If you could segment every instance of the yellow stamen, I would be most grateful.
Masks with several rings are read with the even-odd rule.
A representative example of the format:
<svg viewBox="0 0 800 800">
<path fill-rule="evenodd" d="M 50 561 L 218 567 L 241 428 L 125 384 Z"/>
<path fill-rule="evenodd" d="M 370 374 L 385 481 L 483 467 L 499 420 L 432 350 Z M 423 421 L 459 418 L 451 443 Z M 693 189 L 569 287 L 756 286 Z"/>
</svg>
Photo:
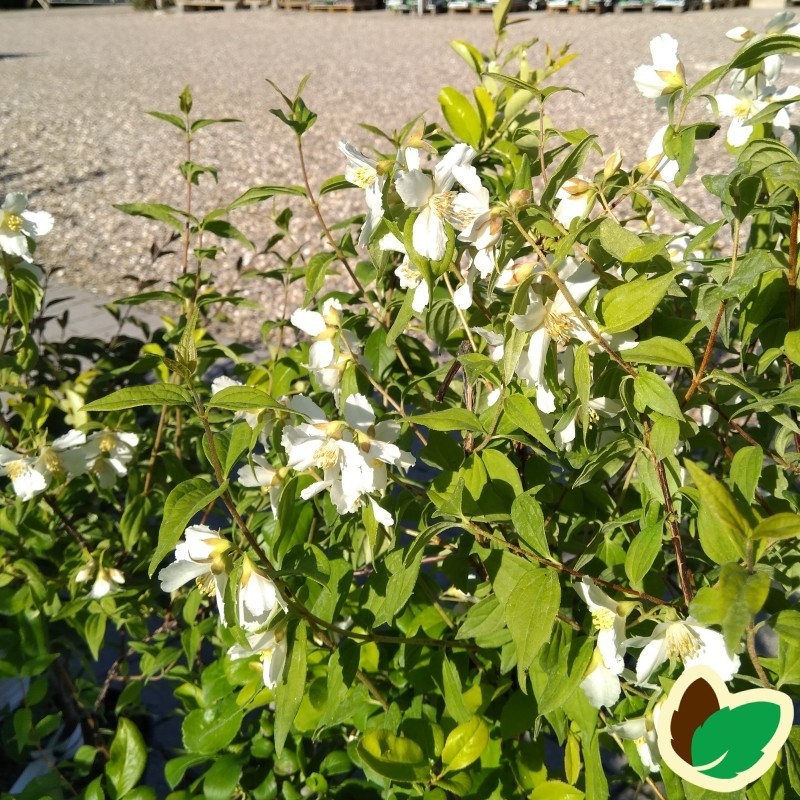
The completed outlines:
<svg viewBox="0 0 800 800">
<path fill-rule="evenodd" d="M 7 476 L 13 481 L 18 479 L 25 475 L 30 469 L 29 465 L 25 461 L 20 459 L 20 460 L 11 461 L 4 466 Z"/>
<path fill-rule="evenodd" d="M 452 215 L 452 206 L 457 192 L 452 191 L 442 192 L 432 195 L 429 201 L 430 206 L 438 217 L 443 220 L 450 219 Z"/>
<path fill-rule="evenodd" d="M 195 579 L 196 584 L 201 593 L 209 597 L 213 597 L 216 595 L 217 589 L 213 574 L 210 572 L 200 576 Z"/>
<path fill-rule="evenodd" d="M 567 315 L 555 312 L 549 312 L 545 321 L 545 328 L 551 339 L 562 345 L 568 344 L 572 336 L 574 325 L 574 321 Z"/>
<path fill-rule="evenodd" d="M 367 189 L 376 180 L 377 174 L 375 168 L 368 166 L 362 166 L 354 169 L 351 174 L 352 176 L 352 183 L 362 189 Z"/>
<path fill-rule="evenodd" d="M 24 221 L 21 216 L 8 212 L 3 213 L 2 227 L 6 227 L 13 232 L 18 232 L 23 229 Z"/>
<path fill-rule="evenodd" d="M 685 662 L 686 659 L 697 656 L 702 648 L 702 644 L 697 634 L 690 628 L 679 621 L 668 626 L 665 638 L 667 655 L 672 660 L 678 659 Z"/>
<path fill-rule="evenodd" d="M 112 432 L 105 432 L 100 437 L 98 441 L 98 447 L 101 452 L 107 454 L 114 450 L 117 444 L 116 437 Z"/>
<path fill-rule="evenodd" d="M 592 619 L 594 627 L 599 630 L 609 630 L 613 629 L 616 617 L 615 613 L 609 609 L 599 609 L 591 612 Z"/>
<path fill-rule="evenodd" d="M 42 456 L 45 468 L 50 472 L 54 474 L 58 474 L 64 471 L 63 464 L 57 452 L 51 448 L 47 448 Z"/>
<path fill-rule="evenodd" d="M 332 468 L 337 464 L 339 456 L 339 449 L 332 440 L 326 440 L 315 452 L 313 456 L 314 462 L 317 467 L 321 469 L 327 469 Z"/>
</svg>

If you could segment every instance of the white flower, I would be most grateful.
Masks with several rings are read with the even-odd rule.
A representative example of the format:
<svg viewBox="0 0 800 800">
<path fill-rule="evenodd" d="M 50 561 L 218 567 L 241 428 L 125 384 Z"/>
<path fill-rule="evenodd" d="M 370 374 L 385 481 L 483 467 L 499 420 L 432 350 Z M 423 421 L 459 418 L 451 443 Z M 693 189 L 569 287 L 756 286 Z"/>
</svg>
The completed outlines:
<svg viewBox="0 0 800 800">
<path fill-rule="evenodd" d="M 601 654 L 604 666 L 616 675 L 621 674 L 624 668 L 624 658 L 626 650 L 625 641 L 625 616 L 620 614 L 618 604 L 610 598 L 592 581 L 587 577 L 583 577 L 581 583 L 575 584 L 575 588 L 589 608 L 592 618 L 594 628 L 598 631 L 597 640 L 597 647 Z"/>
<path fill-rule="evenodd" d="M 616 704 L 622 693 L 619 676 L 604 665 L 599 649 L 595 649 L 592 660 L 589 666 L 586 676 L 579 686 L 584 692 L 590 704 L 595 708 L 610 708 Z"/>
<path fill-rule="evenodd" d="M 489 191 L 482 185 L 474 167 L 470 165 L 455 165 L 452 171 L 454 177 L 466 191 L 457 194 L 453 200 L 452 215 L 455 226 L 461 230 L 458 239 L 472 244 L 479 250 L 485 250 L 495 245 L 499 239 L 502 228 L 502 219 L 492 216 Z"/>
<path fill-rule="evenodd" d="M 347 365 L 361 354 L 361 343 L 352 332 L 341 328 L 341 315 L 342 307 L 338 300 L 330 297 L 323 305 L 322 313 L 305 309 L 296 309 L 290 318 L 291 324 L 315 339 L 309 350 L 309 369 L 324 388 L 334 393 L 338 406 L 339 387 L 342 373 Z"/>
<path fill-rule="evenodd" d="M 544 382 L 544 369 L 546 357 L 551 341 L 565 346 L 573 337 L 585 342 L 591 339 L 560 289 L 552 300 L 544 299 L 532 286 L 529 297 L 530 302 L 525 313 L 512 315 L 511 321 L 519 330 L 531 333 L 528 349 L 522 355 L 516 369 L 517 375 L 537 389 L 537 404 L 540 410 L 546 413 L 555 412 L 555 397 Z M 592 265 L 587 262 L 578 262 L 570 256 L 558 273 L 575 302 L 580 305 L 598 281 L 598 277 L 593 273 Z"/>
<path fill-rule="evenodd" d="M 678 42 L 668 34 L 661 34 L 651 40 L 650 47 L 653 61 L 653 65 L 642 65 L 636 68 L 634 75 L 634 82 L 641 93 L 646 97 L 656 99 L 667 96 L 681 89 L 685 84 L 683 66 L 678 57 Z"/>
<path fill-rule="evenodd" d="M 85 446 L 81 448 L 82 454 L 88 461 L 90 472 L 96 476 L 101 487 L 107 489 L 113 486 L 118 478 L 127 474 L 128 465 L 133 458 L 135 449 L 139 442 L 139 435 L 132 433 L 107 430 L 93 433 L 89 436 Z"/>
<path fill-rule="evenodd" d="M 22 193 L 8 193 L 5 198 L 3 204 L 0 208 L 0 251 L 28 262 L 32 261 L 31 243 L 36 242 L 38 238 L 49 233 L 53 226 L 53 218 L 48 212 L 34 212 L 26 210 L 27 204 L 27 196 Z"/>
<path fill-rule="evenodd" d="M 736 26 L 726 32 L 725 36 L 729 39 L 735 42 L 744 42 L 756 35 L 756 32 L 743 26 Z"/>
<path fill-rule="evenodd" d="M 523 282 L 532 275 L 536 264 L 527 256 L 508 264 L 501 270 L 495 285 L 496 289 L 508 291 L 513 291 Z"/>
<path fill-rule="evenodd" d="M 15 494 L 24 501 L 29 500 L 47 489 L 47 481 L 42 473 L 34 469 L 36 459 L 21 455 L 0 445 L 0 474 L 7 476 L 11 481 Z"/>
<path fill-rule="evenodd" d="M 732 147 L 739 147 L 746 144 L 755 131 L 749 120 L 768 106 L 774 101 L 782 101 L 793 98 L 800 100 L 800 87 L 791 86 L 778 90 L 773 86 L 764 83 L 764 78 L 760 74 L 745 81 L 735 81 L 733 87 L 737 94 L 720 94 L 714 96 L 720 116 L 731 118 L 726 138 L 727 143 Z M 779 108 L 772 121 L 773 131 L 779 136 L 791 127 L 790 117 L 792 104 Z"/>
<path fill-rule="evenodd" d="M 44 447 L 36 461 L 34 468 L 43 475 L 48 486 L 54 479 L 69 475 L 79 475 L 85 473 L 88 469 L 91 458 L 81 446 L 85 444 L 87 440 L 85 434 L 77 430 L 73 430 L 68 433 L 54 440 L 52 444 Z"/>
<path fill-rule="evenodd" d="M 555 197 L 560 201 L 555 211 L 555 217 L 565 228 L 569 228 L 573 219 L 582 218 L 588 215 L 594 204 L 596 197 L 596 191 L 593 185 L 581 177 L 577 176 L 565 181 L 556 193 Z"/>
<path fill-rule="evenodd" d="M 251 462 L 239 469 L 237 475 L 240 484 L 247 488 L 258 488 L 269 493 L 271 507 L 273 514 L 277 519 L 280 495 L 283 487 L 283 477 L 280 470 L 274 468 L 263 455 L 252 455 Z"/>
<path fill-rule="evenodd" d="M 479 274 L 482 279 L 488 278 L 495 271 L 497 251 L 493 245 L 485 249 L 481 249 L 471 258 L 469 266 L 463 273 L 464 281 L 454 293 L 453 298 L 455 306 L 463 310 L 470 308 L 472 304 L 472 297 L 474 281 Z"/>
<path fill-rule="evenodd" d="M 366 246 L 373 231 L 383 216 L 382 194 L 386 176 L 380 171 L 376 161 L 367 157 L 346 141 L 339 141 L 338 146 L 347 159 L 348 163 L 345 173 L 346 180 L 365 191 L 366 202 L 369 210 L 360 234 L 358 242 L 360 246 Z"/>
<path fill-rule="evenodd" d="M 211 388 L 211 395 L 212 397 L 222 390 L 228 388 L 236 386 L 243 386 L 242 382 L 233 378 L 223 375 L 216 378 L 212 381 Z M 234 420 L 244 419 L 251 428 L 255 429 L 258 425 L 261 412 L 249 412 L 241 410 L 235 413 Z"/>
<path fill-rule="evenodd" d="M 660 756 L 655 725 L 660 715 L 660 705 L 656 705 L 653 711 L 652 718 L 646 716 L 630 719 L 625 722 L 607 725 L 606 732 L 624 739 L 633 740 L 642 763 L 651 772 L 656 772 L 660 770 Z"/>
<path fill-rule="evenodd" d="M 667 131 L 667 126 L 663 126 L 657 130 L 647 148 L 645 165 L 647 173 L 650 173 L 652 182 L 664 185 L 673 183 L 679 171 L 679 162 L 667 157 L 664 152 L 664 137 Z M 694 156 L 688 172 L 694 172 L 696 168 L 696 160 Z"/>
<path fill-rule="evenodd" d="M 363 505 L 365 495 L 383 491 L 387 485 L 387 463 L 404 470 L 413 465 L 415 458 L 393 444 L 400 431 L 398 423 L 386 421 L 375 424 L 375 414 L 366 397 L 355 393 L 346 400 L 344 411 L 345 421 L 329 421 L 323 411 L 307 397 L 295 397 L 290 402 L 290 408 L 306 417 L 308 421 L 284 428 L 282 443 L 287 454 L 287 466 L 298 471 L 308 470 L 314 467 L 323 471 L 322 478 L 304 489 L 300 497 L 307 499 L 323 491 L 329 491 L 331 500 L 340 514 L 351 513 Z M 376 513 L 376 518 L 388 525 L 388 513 L 375 504 L 382 514 Z"/>
<path fill-rule="evenodd" d="M 228 654 L 232 660 L 247 658 L 258 655 L 262 663 L 262 672 L 264 685 L 270 689 L 274 689 L 279 682 L 284 669 L 287 653 L 287 645 L 283 628 L 248 635 L 248 646 L 234 645 L 229 649 Z"/>
<path fill-rule="evenodd" d="M 175 561 L 159 571 L 160 584 L 163 591 L 171 592 L 193 579 L 202 593 L 216 598 L 221 620 L 225 623 L 223 600 L 224 593 L 227 583 L 227 575 L 224 555 L 231 547 L 231 543 L 220 536 L 206 525 L 195 525 L 187 528 L 184 533 L 184 541 L 178 543 L 175 550 Z"/>
<path fill-rule="evenodd" d="M 287 611 L 287 606 L 273 582 L 255 569 L 249 558 L 244 556 L 242 572 L 238 595 L 238 621 L 240 626 L 246 630 L 256 630 L 266 627 L 280 610 Z"/>
<path fill-rule="evenodd" d="M 416 168 L 401 172 L 396 179 L 396 189 L 406 207 L 421 210 L 413 224 L 413 247 L 421 255 L 436 261 L 442 259 L 446 250 L 447 236 L 444 223 L 454 224 L 453 204 L 457 193 L 451 191 L 455 178 L 453 171 L 454 166 L 467 166 L 478 153 L 466 144 L 460 143 L 451 148 L 439 163 L 434 167 L 433 174 L 429 175 Z"/>
<path fill-rule="evenodd" d="M 496 362 L 502 360 L 504 356 L 505 341 L 503 335 L 481 327 L 475 327 L 472 330 L 483 338 L 489 347 L 489 358 Z"/>
<path fill-rule="evenodd" d="M 117 590 L 119 585 L 123 585 L 125 581 L 124 575 L 118 570 L 114 568 L 106 569 L 102 567 L 98 571 L 97 575 L 89 595 L 92 599 L 99 599 Z"/>
<path fill-rule="evenodd" d="M 420 313 L 425 310 L 430 300 L 430 291 L 427 283 L 420 272 L 411 263 L 404 245 L 394 234 L 390 233 L 382 237 L 379 243 L 380 250 L 399 252 L 404 255 L 404 259 L 394 272 L 398 278 L 401 288 L 408 290 L 413 289 L 412 308 L 415 312 Z"/>
<path fill-rule="evenodd" d="M 647 684 L 658 667 L 666 661 L 681 662 L 686 668 L 697 665 L 705 665 L 715 670 L 724 681 L 730 681 L 741 665 L 739 657 L 728 653 L 722 634 L 700 625 L 690 617 L 685 621 L 672 621 L 657 624 L 651 634 L 646 637 L 633 637 L 625 642 L 628 647 L 642 648 L 636 666 L 636 681 L 640 684 Z"/>
</svg>

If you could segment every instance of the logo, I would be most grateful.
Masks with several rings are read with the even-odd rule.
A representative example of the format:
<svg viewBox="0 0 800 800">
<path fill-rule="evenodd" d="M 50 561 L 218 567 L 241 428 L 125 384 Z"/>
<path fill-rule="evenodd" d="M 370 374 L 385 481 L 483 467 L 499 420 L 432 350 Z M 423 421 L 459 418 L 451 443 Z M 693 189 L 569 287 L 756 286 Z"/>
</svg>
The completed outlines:
<svg viewBox="0 0 800 800">
<path fill-rule="evenodd" d="M 791 730 L 793 718 L 793 704 L 788 696 L 775 690 L 761 688 L 731 693 L 717 673 L 707 666 L 695 666 L 684 671 L 669 693 L 656 723 L 659 750 L 663 760 L 677 775 L 702 788 L 720 792 L 735 791 L 760 778 L 774 763 Z"/>
</svg>

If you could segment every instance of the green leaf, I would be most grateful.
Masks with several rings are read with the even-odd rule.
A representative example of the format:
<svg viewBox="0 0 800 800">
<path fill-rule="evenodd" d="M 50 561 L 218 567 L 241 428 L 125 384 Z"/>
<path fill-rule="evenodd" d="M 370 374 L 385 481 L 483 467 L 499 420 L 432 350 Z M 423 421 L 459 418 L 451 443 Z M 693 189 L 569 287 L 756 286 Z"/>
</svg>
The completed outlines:
<svg viewBox="0 0 800 800">
<path fill-rule="evenodd" d="M 552 629 L 560 604 L 561 593 L 559 581 L 554 572 L 546 569 L 534 569 L 521 577 L 512 590 L 505 607 L 505 618 L 516 648 L 518 674 L 522 685 L 525 679 L 524 673 L 530 667 L 543 644 L 549 640 Z"/>
<path fill-rule="evenodd" d="M 156 111 L 145 111 L 145 113 L 155 118 L 166 122 L 176 127 L 186 133 L 186 121 L 177 115 Z"/>
<path fill-rule="evenodd" d="M 511 6 L 511 0 L 499 0 L 492 10 L 493 24 L 496 36 L 499 37 L 503 34 L 507 24 L 507 19 Z"/>
<path fill-rule="evenodd" d="M 489 742 L 489 729 L 479 716 L 473 716 L 472 718 L 461 724 L 451 731 L 446 740 L 441 757 L 445 769 L 442 774 L 463 769 L 478 759 L 486 748 Z"/>
<path fill-rule="evenodd" d="M 423 426 L 435 431 L 460 431 L 483 432 L 483 427 L 475 414 L 463 408 L 449 408 L 439 411 L 422 414 L 406 418 L 408 422 Z"/>
<path fill-rule="evenodd" d="M 378 729 L 367 732 L 358 742 L 357 753 L 367 767 L 377 773 L 394 781 L 411 783 L 427 781 L 430 774 L 429 765 L 420 746 L 413 741 L 404 737 L 396 736 L 387 730 Z"/>
<path fill-rule="evenodd" d="M 88 618 L 85 625 L 84 634 L 86 642 L 95 661 L 99 659 L 99 651 L 103 644 L 108 618 L 106 614 L 102 613 L 93 613 Z"/>
<path fill-rule="evenodd" d="M 147 759 L 147 750 L 142 736 L 135 724 L 125 717 L 121 717 L 118 722 L 117 730 L 110 747 L 109 760 L 105 768 L 105 773 L 114 790 L 114 796 L 121 798 L 135 787 L 144 773 Z"/>
<path fill-rule="evenodd" d="M 781 707 L 776 703 L 757 701 L 734 707 L 724 707 L 715 712 L 697 728 L 692 738 L 692 764 L 697 770 L 710 777 L 721 779 L 731 779 L 754 766 L 763 756 L 764 750 L 776 733 L 781 720 Z"/>
<path fill-rule="evenodd" d="M 248 190 L 235 200 L 228 207 L 229 211 L 245 206 L 250 205 L 268 200 L 276 196 L 282 195 L 306 197 L 306 190 L 300 186 L 290 186 L 268 185 L 266 186 L 254 187 Z"/>
<path fill-rule="evenodd" d="M 402 304 L 387 334 L 386 343 L 387 347 L 392 347 L 395 343 L 398 337 L 403 334 L 408 324 L 414 315 L 413 305 L 414 295 L 414 290 L 409 290 L 405 294 Z"/>
<path fill-rule="evenodd" d="M 203 221 L 202 229 L 220 238 L 233 239 L 242 244 L 250 250 L 255 252 L 255 246 L 241 231 L 228 221 L 217 219 L 207 221 Z"/>
<path fill-rule="evenodd" d="M 510 640 L 510 636 L 505 624 L 503 608 L 500 604 L 496 595 L 492 594 L 470 607 L 456 635 L 456 640 L 475 639 L 476 643 L 481 647 L 491 648 L 501 646 Z"/>
<path fill-rule="evenodd" d="M 123 388 L 105 397 L 94 401 L 84 406 L 84 411 L 114 411 L 143 406 L 165 405 L 170 406 L 191 405 L 192 399 L 188 391 L 184 388 L 173 384 L 158 383 L 147 385 Z"/>
<path fill-rule="evenodd" d="M 466 97 L 453 87 L 445 87 L 440 92 L 438 98 L 444 115 L 451 130 L 459 140 L 463 141 L 477 149 L 480 145 L 482 129 L 480 116 L 474 107 Z"/>
<path fill-rule="evenodd" d="M 675 394 L 662 377 L 646 370 L 641 369 L 634 380 L 634 405 L 638 411 L 643 412 L 647 408 L 679 421 L 684 418 Z"/>
<path fill-rule="evenodd" d="M 276 707 L 274 722 L 274 738 L 276 754 L 281 755 L 285 742 L 305 693 L 307 667 L 306 650 L 307 629 L 305 624 L 301 622 L 296 627 L 282 678 L 275 691 Z"/>
<path fill-rule="evenodd" d="M 243 710 L 238 706 L 235 694 L 231 694 L 216 701 L 207 708 L 195 709 L 186 716 L 182 725 L 183 745 L 189 752 L 205 755 L 215 755 L 228 746 L 238 734 L 243 718 Z"/>
<path fill-rule="evenodd" d="M 303 303 L 304 306 L 308 306 L 323 286 L 327 273 L 328 266 L 335 260 L 337 254 L 329 252 L 318 252 L 311 257 L 306 268 L 306 291 Z"/>
<path fill-rule="evenodd" d="M 589 153 L 590 148 L 600 150 L 596 142 L 597 136 L 593 134 L 584 137 L 570 152 L 550 178 L 540 200 L 540 205 L 546 208 L 551 207 L 557 193 L 567 179 L 575 176 L 581 169 Z"/>
<path fill-rule="evenodd" d="M 666 337 L 655 337 L 640 342 L 634 347 L 624 351 L 624 359 L 632 363 L 641 363 L 662 366 L 694 368 L 694 359 L 688 347 L 682 343 Z"/>
<path fill-rule="evenodd" d="M 796 364 L 800 365 L 800 331 L 788 331 L 784 339 L 784 351 L 789 359 Z"/>
<path fill-rule="evenodd" d="M 627 551 L 625 562 L 625 572 L 634 588 L 641 588 L 644 577 L 648 574 L 661 550 L 663 528 L 663 524 L 660 520 L 658 523 L 644 528 L 634 537 Z"/>
<path fill-rule="evenodd" d="M 556 780 L 551 780 L 543 783 L 536 787 L 533 792 L 529 795 L 529 800 L 582 800 L 585 796 L 583 792 L 576 788 L 566 783 Z"/>
<path fill-rule="evenodd" d="M 626 261 L 629 255 L 642 246 L 643 242 L 636 234 L 628 230 L 609 218 L 603 218 L 597 229 L 597 233 L 600 243 L 609 255 L 620 261 Z"/>
<path fill-rule="evenodd" d="M 753 539 L 784 539 L 800 536 L 800 515 L 794 513 L 782 512 L 760 521 L 754 530 L 750 534 Z"/>
<path fill-rule="evenodd" d="M 480 76 L 483 70 L 484 64 L 483 57 L 479 51 L 472 45 L 460 40 L 454 40 L 449 43 L 451 48 L 473 69 L 476 75 Z"/>
<path fill-rule="evenodd" d="M 603 297 L 601 308 L 606 333 L 620 333 L 631 329 L 648 319 L 653 313 L 663 298 L 674 278 L 684 270 L 681 268 L 670 273 L 652 278 L 641 277 L 613 288 Z"/>
<path fill-rule="evenodd" d="M 190 132 L 193 134 L 197 131 L 203 128 L 211 125 L 231 123 L 239 123 L 243 121 L 235 118 L 207 118 L 205 119 L 199 119 L 194 121 L 191 126 Z"/>
<path fill-rule="evenodd" d="M 704 587 L 699 590 L 691 605 L 691 614 L 702 624 L 716 624 L 722 627 L 726 646 L 730 654 L 734 652 L 752 619 L 764 605 L 769 591 L 770 580 L 766 573 L 758 572 L 751 575 L 738 563 L 727 563 L 722 566 L 718 582 L 712 587 Z"/>
<path fill-rule="evenodd" d="M 701 546 L 707 555 L 718 564 L 739 560 L 745 557 L 745 539 L 750 531 L 746 521 L 735 505 L 733 498 L 725 485 L 704 473 L 699 467 L 689 460 L 685 460 L 684 464 L 699 492 L 700 500 L 700 512 L 698 518 L 698 529 Z"/>
<path fill-rule="evenodd" d="M 541 507 L 530 490 L 515 497 L 511 509 L 511 518 L 514 529 L 521 542 L 537 553 L 547 558 L 551 558 L 545 530 L 544 519 Z"/>
<path fill-rule="evenodd" d="M 215 446 L 222 470 L 223 476 L 227 478 L 231 470 L 244 452 L 248 448 L 253 437 L 253 432 L 248 423 L 243 421 L 235 424 L 223 431 L 213 434 Z M 210 464 L 213 464 L 207 437 L 203 437 L 202 442 L 204 450 Z"/>
<path fill-rule="evenodd" d="M 680 426 L 676 419 L 669 417 L 663 417 L 659 416 L 654 422 L 650 434 L 650 446 L 657 459 L 663 460 L 673 455 L 680 436 Z"/>
<path fill-rule="evenodd" d="M 736 452 L 732 460 L 730 474 L 731 480 L 745 502 L 750 503 L 754 501 L 756 489 L 761 475 L 763 463 L 763 450 L 758 446 L 745 446 Z"/>
<path fill-rule="evenodd" d="M 787 775 L 791 787 L 799 797 L 800 795 L 800 726 L 793 726 L 788 738 L 784 749 L 786 757 Z"/>
<path fill-rule="evenodd" d="M 790 644 L 796 646 L 800 646 L 800 612 L 793 609 L 784 609 L 776 617 L 773 627 L 779 637 Z"/>
<path fill-rule="evenodd" d="M 32 724 L 32 712 L 30 708 L 26 707 L 21 707 L 14 712 L 13 721 L 14 736 L 17 744 L 20 751 L 26 747 Z"/>
<path fill-rule="evenodd" d="M 164 513 L 158 536 L 158 544 L 149 564 L 148 573 L 151 577 L 162 560 L 175 546 L 191 519 L 218 497 L 227 489 L 227 481 L 221 486 L 216 486 L 203 477 L 196 477 L 179 484 L 172 489 L 165 502 Z"/>
<path fill-rule="evenodd" d="M 235 796 L 235 790 L 240 780 L 242 769 L 242 759 L 233 755 L 224 755 L 216 759 L 203 778 L 203 797 L 207 800 L 229 800 Z"/>
<path fill-rule="evenodd" d="M 126 214 L 133 216 L 139 216 L 163 222 L 175 229 L 182 232 L 185 226 L 184 221 L 177 216 L 183 213 L 167 205 L 161 204 L 151 204 L 135 203 L 133 204 L 113 204 L 114 208 Z"/>
<path fill-rule="evenodd" d="M 519 394 L 505 396 L 504 403 L 504 412 L 511 422 L 548 449 L 555 452 L 556 448 L 549 435 L 534 404 L 526 396 Z"/>
<path fill-rule="evenodd" d="M 774 54 L 785 53 L 796 54 L 800 53 L 800 37 L 786 34 L 774 34 L 761 38 L 757 38 L 753 43 L 743 47 L 730 63 L 729 69 L 746 69 L 761 63 L 766 57 Z"/>
<path fill-rule="evenodd" d="M 470 718 L 471 714 L 464 702 L 462 694 L 462 684 L 455 664 L 450 660 L 445 657 L 443 661 L 442 677 L 443 679 L 443 692 L 446 711 L 457 723 L 463 722 Z"/>
<path fill-rule="evenodd" d="M 207 408 L 219 408 L 237 411 L 258 411 L 269 408 L 285 410 L 285 407 L 278 403 L 266 392 L 258 388 L 247 386 L 229 386 L 214 394 L 207 402 Z"/>
</svg>

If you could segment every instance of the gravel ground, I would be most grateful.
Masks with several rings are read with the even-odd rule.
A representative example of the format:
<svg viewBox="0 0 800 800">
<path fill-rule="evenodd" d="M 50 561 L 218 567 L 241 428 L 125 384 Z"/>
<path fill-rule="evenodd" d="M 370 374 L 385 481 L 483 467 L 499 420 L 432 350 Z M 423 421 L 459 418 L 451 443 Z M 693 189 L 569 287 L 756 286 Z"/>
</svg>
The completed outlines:
<svg viewBox="0 0 800 800">
<path fill-rule="evenodd" d="M 439 122 L 438 90 L 449 83 L 464 91 L 472 86 L 469 70 L 446 44 L 459 38 L 488 49 L 493 39 L 490 15 L 397 16 L 386 12 L 342 14 L 271 11 L 179 14 L 135 12 L 126 6 L 22 11 L 0 13 L 0 189 L 28 192 L 34 207 L 49 210 L 58 218 L 55 230 L 41 244 L 42 261 L 58 268 L 60 281 L 114 297 L 136 290 L 135 277 L 162 282 L 176 275 L 177 261 L 167 258 L 151 263 L 150 245 L 164 235 L 163 226 L 116 212 L 111 203 L 147 201 L 182 205 L 183 189 L 175 166 L 184 158 L 178 132 L 142 113 L 147 109 L 175 112 L 179 92 L 186 83 L 194 89 L 195 115 L 240 117 L 244 124 L 219 126 L 200 133 L 193 156 L 198 162 L 219 166 L 219 187 L 204 181 L 194 207 L 207 210 L 227 202 L 254 184 L 299 183 L 301 178 L 290 132 L 268 112 L 278 104 L 265 76 L 291 92 L 304 73 L 312 76 L 303 97 L 320 118 L 306 139 L 312 182 L 344 171 L 336 140 L 343 137 L 365 147 L 376 141 L 356 124 L 362 120 L 390 131 L 418 113 Z M 549 111 L 556 125 L 565 129 L 581 126 L 598 133 L 606 153 L 620 148 L 628 166 L 639 162 L 662 118 L 634 87 L 631 76 L 636 65 L 649 62 L 649 38 L 665 31 L 677 37 L 690 81 L 729 57 L 735 47 L 723 33 L 739 23 L 760 30 L 775 11 L 740 8 L 682 14 L 640 13 L 572 16 L 530 12 L 527 23 L 511 27 L 512 40 L 540 37 L 528 59 L 536 67 L 546 42 L 556 47 L 568 42 L 579 55 L 557 78 L 585 93 L 554 95 Z M 260 323 L 275 297 L 275 283 L 249 281 L 239 285 L 262 309 L 233 311 L 225 333 L 246 340 L 257 340 Z M 235 222 L 261 246 L 273 232 L 269 208 L 258 206 L 236 212 Z M 347 192 L 324 197 L 324 212 L 331 219 L 361 211 L 361 193 Z M 731 162 L 719 140 L 704 148 L 700 170 L 723 172 Z M 237 280 L 235 264 L 244 251 L 235 246 L 217 263 L 222 284 L 229 288 Z M 314 249 L 317 234 L 307 210 L 297 204 L 296 238 Z M 702 187 L 689 179 L 683 197 L 713 217 L 713 208 L 702 196 Z M 787 65 L 783 82 L 800 83 L 800 68 Z M 252 266 L 277 266 L 261 257 Z"/>
</svg>

